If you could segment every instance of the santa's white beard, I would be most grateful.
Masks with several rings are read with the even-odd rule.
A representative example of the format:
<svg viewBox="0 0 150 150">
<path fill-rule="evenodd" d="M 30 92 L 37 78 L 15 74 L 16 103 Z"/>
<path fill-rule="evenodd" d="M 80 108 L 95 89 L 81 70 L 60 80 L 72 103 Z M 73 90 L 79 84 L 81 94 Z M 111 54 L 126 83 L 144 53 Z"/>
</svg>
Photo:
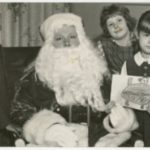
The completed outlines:
<svg viewBox="0 0 150 150">
<path fill-rule="evenodd" d="M 105 62 L 105 61 L 100 58 L 96 55 L 94 47 L 88 46 L 85 44 L 79 44 L 81 45 L 75 48 L 61 48 L 59 49 L 52 46 L 50 47 L 47 45 L 44 46 L 36 62 L 36 72 L 40 80 L 47 85 L 47 86 L 55 91 L 56 95 L 57 102 L 61 105 L 65 106 L 66 105 L 77 105 L 77 104 L 85 106 L 89 104 L 94 108 L 101 110 L 104 110 L 104 104 L 100 89 L 100 85 L 103 79 L 103 74 L 107 69 Z"/>
</svg>

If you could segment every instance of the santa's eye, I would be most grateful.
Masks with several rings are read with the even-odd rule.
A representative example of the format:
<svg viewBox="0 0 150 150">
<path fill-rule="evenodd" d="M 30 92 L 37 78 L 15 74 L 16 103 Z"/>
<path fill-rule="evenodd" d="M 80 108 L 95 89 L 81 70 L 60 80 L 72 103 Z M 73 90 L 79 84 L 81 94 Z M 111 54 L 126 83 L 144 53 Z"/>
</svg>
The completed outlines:
<svg viewBox="0 0 150 150">
<path fill-rule="evenodd" d="M 70 38 L 72 39 L 76 39 L 78 37 L 75 35 L 71 35 Z"/>
<path fill-rule="evenodd" d="M 57 41 L 61 41 L 62 39 L 62 37 L 56 37 L 55 40 Z"/>
<path fill-rule="evenodd" d="M 120 18 L 119 17 L 118 22 L 122 22 L 122 18 Z"/>
<path fill-rule="evenodd" d="M 109 28 L 110 27 L 113 26 L 113 23 L 108 23 Z"/>
<path fill-rule="evenodd" d="M 114 25 L 112 24 L 112 23 L 108 25 L 110 26 Z"/>
</svg>

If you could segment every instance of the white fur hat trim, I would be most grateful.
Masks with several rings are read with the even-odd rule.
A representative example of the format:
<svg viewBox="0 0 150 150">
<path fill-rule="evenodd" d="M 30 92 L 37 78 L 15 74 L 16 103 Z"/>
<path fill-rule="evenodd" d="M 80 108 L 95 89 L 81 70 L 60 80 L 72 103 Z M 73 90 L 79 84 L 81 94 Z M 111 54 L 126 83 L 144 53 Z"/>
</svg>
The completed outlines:
<svg viewBox="0 0 150 150">
<path fill-rule="evenodd" d="M 40 28 L 41 33 L 43 36 L 45 40 L 51 38 L 53 36 L 53 32 L 57 29 L 61 27 L 63 27 L 61 26 L 65 24 L 68 25 L 73 25 L 77 28 L 80 28 L 81 30 L 82 25 L 82 21 L 81 17 L 76 15 L 72 13 L 59 13 L 52 15 L 45 20 L 42 24 Z"/>
</svg>

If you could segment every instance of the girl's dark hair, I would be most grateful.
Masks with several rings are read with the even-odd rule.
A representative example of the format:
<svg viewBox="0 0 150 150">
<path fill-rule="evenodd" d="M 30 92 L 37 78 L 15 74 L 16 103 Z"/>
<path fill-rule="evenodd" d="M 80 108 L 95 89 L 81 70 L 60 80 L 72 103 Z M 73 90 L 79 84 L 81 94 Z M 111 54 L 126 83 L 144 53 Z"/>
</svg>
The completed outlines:
<svg viewBox="0 0 150 150">
<path fill-rule="evenodd" d="M 137 29 L 138 34 L 141 30 L 142 31 L 150 34 L 150 10 L 149 10 L 145 12 L 141 15 L 141 16 L 138 22 Z"/>
<path fill-rule="evenodd" d="M 109 18 L 113 15 L 115 14 L 119 14 L 119 15 L 123 16 L 126 21 L 128 27 L 130 32 L 132 32 L 134 29 L 136 25 L 136 19 L 130 16 L 130 12 L 129 9 L 120 5 L 113 4 L 111 5 L 103 8 L 103 9 L 100 16 L 100 26 L 102 27 L 104 36 L 109 37 L 110 37 L 110 35 L 108 31 L 106 23 L 108 18 Z"/>
</svg>

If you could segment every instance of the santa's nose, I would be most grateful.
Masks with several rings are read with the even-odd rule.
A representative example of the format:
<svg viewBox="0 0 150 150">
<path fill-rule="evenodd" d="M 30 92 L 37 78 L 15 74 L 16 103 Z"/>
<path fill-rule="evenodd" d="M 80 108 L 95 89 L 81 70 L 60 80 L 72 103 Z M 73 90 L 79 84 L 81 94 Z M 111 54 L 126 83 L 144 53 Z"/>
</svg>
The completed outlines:
<svg viewBox="0 0 150 150">
<path fill-rule="evenodd" d="M 64 46 L 66 47 L 70 47 L 70 43 L 67 39 L 65 42 L 64 40 Z"/>
</svg>

